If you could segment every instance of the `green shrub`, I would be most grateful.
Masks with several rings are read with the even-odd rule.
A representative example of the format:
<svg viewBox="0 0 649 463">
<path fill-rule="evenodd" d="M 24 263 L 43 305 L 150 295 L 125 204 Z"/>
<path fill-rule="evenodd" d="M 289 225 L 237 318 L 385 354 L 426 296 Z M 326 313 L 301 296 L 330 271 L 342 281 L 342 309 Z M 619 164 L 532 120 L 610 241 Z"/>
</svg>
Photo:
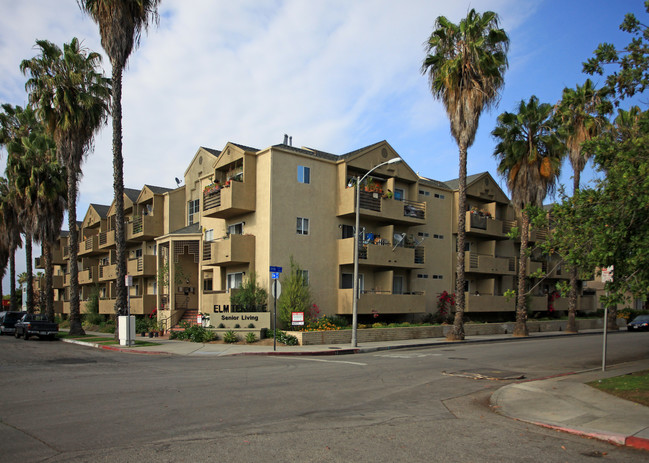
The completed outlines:
<svg viewBox="0 0 649 463">
<path fill-rule="evenodd" d="M 273 334 L 273 330 L 268 330 L 267 335 L 270 339 L 275 335 L 277 342 L 283 343 L 283 344 L 291 346 L 298 345 L 298 341 L 297 337 L 288 334 L 280 330 L 276 330 Z"/>
<path fill-rule="evenodd" d="M 255 328 L 255 325 L 252 323 L 251 322 L 248 326 L 249 329 L 251 329 Z"/>
<path fill-rule="evenodd" d="M 225 325 L 222 323 L 221 322 L 218 326 L 219 329 L 221 329 L 225 328 Z"/>
<path fill-rule="evenodd" d="M 240 325 L 239 324 L 235 324 L 234 328 L 237 329 L 241 328 L 240 327 Z"/>
<path fill-rule="evenodd" d="M 247 343 L 253 343 L 257 341 L 257 339 L 255 333 L 249 332 L 247 334 L 245 339 Z"/>
<path fill-rule="evenodd" d="M 187 340 L 191 342 L 202 343 L 210 342 L 216 338 L 214 333 L 199 325 L 190 325 L 185 322 L 181 323 L 181 328 L 184 328 L 184 331 L 172 331 L 170 334 L 170 339 Z"/>
<path fill-rule="evenodd" d="M 230 330 L 231 331 L 227 331 L 223 336 L 223 338 L 224 342 L 229 343 L 234 343 L 238 341 L 237 335 L 232 331 Z"/>
</svg>

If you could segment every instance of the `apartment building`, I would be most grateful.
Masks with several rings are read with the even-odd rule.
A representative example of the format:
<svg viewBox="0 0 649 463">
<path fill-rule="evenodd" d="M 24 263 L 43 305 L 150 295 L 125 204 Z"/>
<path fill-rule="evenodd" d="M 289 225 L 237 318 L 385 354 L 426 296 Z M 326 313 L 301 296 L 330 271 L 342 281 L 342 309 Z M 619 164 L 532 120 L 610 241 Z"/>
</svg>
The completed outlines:
<svg viewBox="0 0 649 463">
<path fill-rule="evenodd" d="M 194 310 L 210 315 L 236 312 L 237 308 L 230 305 L 231 294 L 254 273 L 259 286 L 271 288 L 270 266 L 281 267 L 288 273 L 292 259 L 300 265 L 310 285 L 313 298 L 323 314 L 351 315 L 352 308 L 356 190 L 355 181 L 388 160 L 400 157 L 386 140 L 340 156 L 309 148 L 297 148 L 286 142 L 263 149 L 228 142 L 221 151 L 200 147 L 184 172 L 184 186 L 173 189 L 145 185 L 141 190 L 124 190 L 128 267 L 134 285 L 130 288 L 131 314 L 148 314 L 156 307 L 160 315 L 174 325 L 185 311 Z M 361 317 L 402 317 L 413 319 L 436 311 L 437 296 L 444 291 L 455 292 L 458 181 L 442 182 L 418 175 L 403 161 L 375 169 L 360 185 L 359 291 L 358 312 Z M 508 198 L 488 172 L 467 178 L 466 245 L 466 313 L 484 315 L 514 311 L 514 300 L 505 298 L 505 291 L 516 288 L 519 243 L 508 234 L 517 224 Z M 81 225 L 79 252 L 81 297 L 86 300 L 95 284 L 100 288 L 100 313 L 113 313 L 116 271 L 115 260 L 115 203 L 110 206 L 91 204 Z M 557 280 L 569 278 L 553 262 L 533 253 L 529 263 L 530 275 L 539 268 L 553 273 L 533 290 L 532 311 L 546 311 L 551 304 L 550 295 Z M 587 294 L 580 298 L 580 310 L 595 309 L 595 297 Z M 62 261 L 58 268 L 65 275 L 66 243 L 61 237 Z M 62 292 L 64 299 L 70 283 L 64 278 Z M 532 242 L 543 238 L 541 231 L 532 233 Z M 70 311 L 64 300 L 61 311 Z M 266 313 L 263 323 L 270 323 Z"/>
</svg>

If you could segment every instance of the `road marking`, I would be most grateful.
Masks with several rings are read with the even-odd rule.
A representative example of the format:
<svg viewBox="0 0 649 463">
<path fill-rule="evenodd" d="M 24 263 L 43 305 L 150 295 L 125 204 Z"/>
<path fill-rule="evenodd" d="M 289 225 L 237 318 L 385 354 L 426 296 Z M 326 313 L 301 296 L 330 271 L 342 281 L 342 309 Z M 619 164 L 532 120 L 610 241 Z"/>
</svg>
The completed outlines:
<svg viewBox="0 0 649 463">
<path fill-rule="evenodd" d="M 441 356 L 444 354 L 434 353 L 428 353 L 424 354 L 418 353 L 412 353 L 408 354 L 375 354 L 376 357 L 380 357 L 395 358 L 404 359 L 421 358 L 431 356 Z"/>
<path fill-rule="evenodd" d="M 342 363 L 346 364 L 363 366 L 367 366 L 367 364 L 365 363 L 347 361 L 331 360 L 320 359 L 310 358 L 304 358 L 297 357 L 293 358 L 296 360 L 311 361 L 317 362 L 334 363 Z"/>
</svg>

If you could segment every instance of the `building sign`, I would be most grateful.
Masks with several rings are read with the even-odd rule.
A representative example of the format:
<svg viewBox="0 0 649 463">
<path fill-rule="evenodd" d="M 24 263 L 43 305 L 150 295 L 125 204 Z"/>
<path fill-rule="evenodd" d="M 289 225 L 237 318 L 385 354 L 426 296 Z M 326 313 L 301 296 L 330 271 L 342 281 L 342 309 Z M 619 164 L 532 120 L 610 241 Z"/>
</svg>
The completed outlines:
<svg viewBox="0 0 649 463">
<path fill-rule="evenodd" d="M 291 312 L 292 316 L 292 325 L 295 326 L 300 326 L 304 325 L 304 312 Z"/>
<path fill-rule="evenodd" d="M 213 304 L 213 313 L 226 313 L 249 312 L 266 312 L 266 305 L 258 306 L 256 308 L 257 310 L 252 309 L 252 311 L 250 307 L 245 307 L 240 305 L 220 304 Z"/>
</svg>

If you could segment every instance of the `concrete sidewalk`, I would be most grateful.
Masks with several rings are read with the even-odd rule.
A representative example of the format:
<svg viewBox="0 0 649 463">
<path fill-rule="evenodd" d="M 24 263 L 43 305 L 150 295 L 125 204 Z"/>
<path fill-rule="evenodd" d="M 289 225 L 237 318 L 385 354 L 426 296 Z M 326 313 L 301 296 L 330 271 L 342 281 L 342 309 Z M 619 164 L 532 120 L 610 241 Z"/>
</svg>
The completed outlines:
<svg viewBox="0 0 649 463">
<path fill-rule="evenodd" d="M 600 369 L 541 380 L 519 382 L 502 387 L 492 395 L 491 403 L 497 413 L 522 421 L 549 428 L 606 441 L 614 444 L 649 450 L 649 407 L 621 399 L 584 384 L 589 382 L 645 370 L 649 370 L 649 359 L 624 364 L 611 366 L 604 373 Z"/>
<path fill-rule="evenodd" d="M 649 359 L 609 367 L 605 373 L 599 369 L 540 380 L 522 381 L 502 387 L 493 394 L 491 401 L 496 412 L 514 419 L 553 429 L 599 439 L 615 444 L 649 450 L 649 407 L 620 399 L 587 386 L 587 382 L 649 369 Z M 341 355 L 452 344 L 443 338 L 433 338 L 383 342 L 365 343 L 353 348 L 349 345 L 288 346 L 278 343 L 275 348 L 271 345 L 247 344 L 196 343 L 158 338 L 136 338 L 140 340 L 155 342 L 155 346 L 111 346 L 85 341 L 61 339 L 65 342 L 98 348 L 135 354 L 197 356 L 269 355 L 304 356 Z M 514 338 L 510 335 L 471 336 L 461 343 L 518 342 L 533 338 L 576 336 L 560 332 L 552 333 L 532 333 L 529 338 Z M 602 334 L 600 330 L 581 331 L 577 336 Z M 94 335 L 106 337 L 106 334 L 88 333 Z"/>
</svg>

